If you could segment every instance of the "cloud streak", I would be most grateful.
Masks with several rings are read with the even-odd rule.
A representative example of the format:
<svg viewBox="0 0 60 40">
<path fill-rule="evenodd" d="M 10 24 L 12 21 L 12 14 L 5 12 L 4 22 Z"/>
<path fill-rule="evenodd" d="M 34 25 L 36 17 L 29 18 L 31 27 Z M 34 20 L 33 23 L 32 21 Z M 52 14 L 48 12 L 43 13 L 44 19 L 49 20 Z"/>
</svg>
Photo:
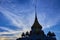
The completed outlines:
<svg viewBox="0 0 60 40">
<path fill-rule="evenodd" d="M 5 27 L 0 26 L 0 29 L 6 30 L 12 32 L 10 31 L 14 31 L 10 29 Z"/>
<path fill-rule="evenodd" d="M 45 13 L 41 12 L 43 13 L 39 13 L 38 17 L 39 19 L 39 21 L 43 27 L 43 29 L 52 27 L 58 23 L 60 19 L 60 18 L 59 14 L 58 16 L 55 15 L 54 17 L 50 17 L 49 14 Z"/>
<path fill-rule="evenodd" d="M 27 27 L 26 23 L 25 25 L 23 21 L 24 20 L 21 20 L 20 16 L 17 15 L 12 13 L 7 10 L 6 10 L 0 6 L 0 10 L 1 9 L 0 11 L 4 14 L 3 15 L 8 18 L 6 19 L 9 19 L 9 21 L 11 24 L 9 25 L 13 25 L 19 28 L 22 28 L 22 30 L 18 30 L 18 33 L 20 31 L 24 31 L 24 32 L 30 29 L 26 29 Z M 16 31 L 10 30 L 6 28 L 2 27 L 0 27 L 9 31 L 10 32 L 1 32 L 0 34 L 11 34 L 16 33 Z"/>
</svg>

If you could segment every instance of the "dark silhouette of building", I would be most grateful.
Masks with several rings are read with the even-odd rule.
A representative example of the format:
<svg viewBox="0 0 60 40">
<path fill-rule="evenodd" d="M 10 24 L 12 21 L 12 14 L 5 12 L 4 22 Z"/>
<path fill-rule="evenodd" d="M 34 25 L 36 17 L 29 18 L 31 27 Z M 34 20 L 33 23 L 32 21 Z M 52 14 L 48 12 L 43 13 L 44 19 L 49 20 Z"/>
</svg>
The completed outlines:
<svg viewBox="0 0 60 40">
<path fill-rule="evenodd" d="M 42 31 L 42 26 L 39 24 L 36 13 L 35 14 L 35 19 L 34 23 L 31 28 L 31 31 L 29 33 L 27 30 L 26 34 L 24 33 L 22 33 L 21 38 L 15 39 L 18 40 L 56 40 L 55 34 L 50 32 L 50 31 L 46 34 L 48 35 L 45 35 L 43 29 Z"/>
<path fill-rule="evenodd" d="M 32 24 L 31 31 L 29 32 L 27 31 L 26 33 L 22 33 L 21 38 L 15 39 L 18 40 L 56 40 L 55 34 L 49 31 L 47 34 L 47 36 L 42 29 L 42 27 L 39 23 L 37 18 L 36 5 L 35 6 L 35 18 L 33 26 Z"/>
</svg>

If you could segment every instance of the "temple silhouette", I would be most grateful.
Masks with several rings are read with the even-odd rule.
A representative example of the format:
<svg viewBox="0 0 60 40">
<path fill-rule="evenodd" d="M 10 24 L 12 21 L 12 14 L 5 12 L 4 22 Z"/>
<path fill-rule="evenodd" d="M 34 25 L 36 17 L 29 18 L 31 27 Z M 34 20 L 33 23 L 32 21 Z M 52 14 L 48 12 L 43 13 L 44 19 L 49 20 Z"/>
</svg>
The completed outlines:
<svg viewBox="0 0 60 40">
<path fill-rule="evenodd" d="M 54 36 L 56 36 L 54 32 L 50 32 L 50 30 L 47 34 L 47 36 L 42 29 L 42 27 L 39 23 L 38 21 L 36 11 L 35 13 L 35 18 L 34 23 L 31 28 L 31 31 L 29 32 L 27 31 L 26 33 L 22 33 L 21 38 L 15 39 L 18 40 L 56 40 L 56 37 Z"/>
<path fill-rule="evenodd" d="M 25 34 L 24 31 L 21 35 L 21 38 L 17 38 L 16 40 L 56 40 L 56 36 L 54 32 L 50 32 L 50 30 L 47 34 L 47 36 L 42 29 L 42 26 L 39 24 L 37 16 L 36 5 L 35 6 L 35 19 L 30 31 L 29 33 L 28 30 Z"/>
</svg>

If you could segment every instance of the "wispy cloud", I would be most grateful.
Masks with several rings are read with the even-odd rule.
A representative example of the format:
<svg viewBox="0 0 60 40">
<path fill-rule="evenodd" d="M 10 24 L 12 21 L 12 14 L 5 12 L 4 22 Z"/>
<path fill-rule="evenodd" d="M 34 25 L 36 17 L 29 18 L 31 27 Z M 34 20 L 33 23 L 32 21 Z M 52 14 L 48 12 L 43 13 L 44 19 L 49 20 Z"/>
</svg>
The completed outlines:
<svg viewBox="0 0 60 40">
<path fill-rule="evenodd" d="M 23 19 L 22 21 L 20 17 L 22 17 L 17 15 L 13 13 L 12 13 L 5 9 L 1 7 L 0 8 L 2 10 L 0 10 L 7 19 L 9 19 L 10 25 L 13 25 L 19 28 L 23 28 L 22 29 L 21 31 L 25 31 L 24 32 L 28 30 L 30 29 L 27 29 L 27 25 L 25 23 L 24 25 Z M 5 29 L 9 31 L 10 32 L 1 32 L 0 34 L 7 34 L 16 33 L 16 31 L 10 30 L 6 28 Z M 19 29 L 18 33 L 20 31 Z M 4 29 L 4 27 L 2 28 Z"/>
<path fill-rule="evenodd" d="M 60 18 L 59 14 L 57 17 L 56 15 L 53 17 L 48 15 L 50 14 L 45 13 L 41 12 L 43 13 L 39 13 L 38 16 L 39 21 L 43 27 L 44 30 L 44 28 L 48 28 L 52 27 L 58 23 L 60 19 Z M 52 13 L 52 15 L 53 15 L 53 14 Z"/>
<path fill-rule="evenodd" d="M 0 7 L 1 10 L 0 10 L 3 14 L 4 15 L 8 18 L 6 19 L 10 19 L 8 20 L 12 23 L 11 24 L 16 26 L 20 28 L 21 26 L 25 26 L 19 16 L 12 13 L 7 10 L 3 9 L 5 8 Z"/>
<path fill-rule="evenodd" d="M 0 29 L 6 30 L 12 32 L 10 31 L 14 31 L 10 29 L 9 28 L 0 26 Z"/>
<path fill-rule="evenodd" d="M 9 32 L 0 32 L 0 35 L 5 34 L 13 34 L 22 33 L 24 31 L 11 31 Z"/>
</svg>

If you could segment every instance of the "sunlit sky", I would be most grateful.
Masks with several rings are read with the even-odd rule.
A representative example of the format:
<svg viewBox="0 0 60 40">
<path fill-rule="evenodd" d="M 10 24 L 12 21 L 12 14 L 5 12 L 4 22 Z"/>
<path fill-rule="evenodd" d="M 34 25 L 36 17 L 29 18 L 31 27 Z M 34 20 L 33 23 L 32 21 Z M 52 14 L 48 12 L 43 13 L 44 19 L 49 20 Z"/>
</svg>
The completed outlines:
<svg viewBox="0 0 60 40">
<path fill-rule="evenodd" d="M 12 34 L 22 33 L 24 31 L 25 33 L 28 29 L 28 32 L 30 30 L 32 25 L 33 25 L 34 21 L 35 14 L 34 11 L 35 13 L 34 8 L 35 10 L 34 6 L 35 0 L 0 0 L 0 36 L 7 36 L 8 33 L 8 36 L 14 36 Z M 36 7 L 37 5 L 36 11 L 37 9 L 37 15 L 39 23 L 41 24 L 45 33 L 47 34 L 48 31 L 54 32 L 56 34 L 57 40 L 59 40 L 60 38 L 60 0 L 37 0 Z"/>
</svg>

